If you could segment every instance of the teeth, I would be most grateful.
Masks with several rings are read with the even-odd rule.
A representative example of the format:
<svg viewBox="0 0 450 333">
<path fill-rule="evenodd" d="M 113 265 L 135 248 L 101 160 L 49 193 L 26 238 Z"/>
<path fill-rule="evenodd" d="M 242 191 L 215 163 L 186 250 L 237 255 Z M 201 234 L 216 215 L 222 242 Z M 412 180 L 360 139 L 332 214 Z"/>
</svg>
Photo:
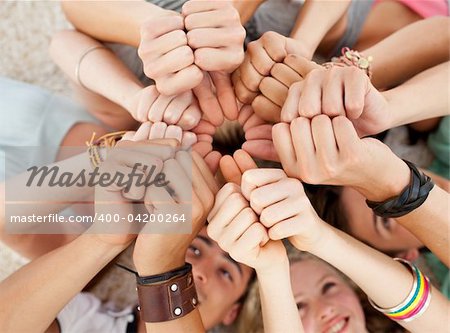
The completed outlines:
<svg viewBox="0 0 450 333">
<path fill-rule="evenodd" d="M 327 333 L 337 333 L 344 327 L 346 322 L 345 319 L 339 322 L 329 329 Z"/>
</svg>

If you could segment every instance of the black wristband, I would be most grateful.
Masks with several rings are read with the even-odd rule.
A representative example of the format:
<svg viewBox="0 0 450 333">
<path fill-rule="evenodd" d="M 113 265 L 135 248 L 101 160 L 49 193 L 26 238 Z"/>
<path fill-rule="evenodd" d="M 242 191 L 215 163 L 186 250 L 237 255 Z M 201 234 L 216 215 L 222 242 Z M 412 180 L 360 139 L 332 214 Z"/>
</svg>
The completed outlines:
<svg viewBox="0 0 450 333">
<path fill-rule="evenodd" d="M 374 202 L 366 200 L 367 205 L 373 210 L 376 215 L 386 218 L 394 218 L 403 216 L 420 207 L 427 198 L 434 185 L 434 184 L 430 177 L 419 171 L 415 165 L 409 161 L 403 160 L 407 164 L 411 171 L 411 178 L 410 183 L 397 197 L 391 198 L 383 202 Z"/>
<path fill-rule="evenodd" d="M 167 281 L 177 276 L 185 275 L 192 271 L 192 265 L 188 263 L 182 266 L 168 272 L 163 273 L 154 275 L 141 277 L 138 273 L 120 264 L 116 263 L 117 266 L 129 272 L 133 273 L 136 277 L 137 284 L 146 285 L 158 283 L 162 282 Z"/>
<path fill-rule="evenodd" d="M 185 275 L 192 271 L 192 265 L 188 263 L 184 263 L 186 264 L 182 266 L 168 272 L 167 272 L 160 274 L 150 276 L 146 276 L 142 277 L 137 275 L 136 278 L 138 284 L 142 285 L 146 285 L 163 282 L 171 279 L 177 276 L 180 276 Z"/>
</svg>

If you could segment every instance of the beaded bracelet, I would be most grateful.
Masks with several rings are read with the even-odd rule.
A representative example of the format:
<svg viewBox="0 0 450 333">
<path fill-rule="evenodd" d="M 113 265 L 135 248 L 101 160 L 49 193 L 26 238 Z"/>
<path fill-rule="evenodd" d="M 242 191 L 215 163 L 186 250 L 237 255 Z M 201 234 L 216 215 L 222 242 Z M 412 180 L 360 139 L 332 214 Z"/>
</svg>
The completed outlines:
<svg viewBox="0 0 450 333">
<path fill-rule="evenodd" d="M 417 318 L 425 312 L 429 305 L 431 300 L 431 285 L 429 280 L 416 266 L 405 260 L 397 258 L 393 259 L 398 261 L 406 266 L 412 273 L 414 277 L 414 280 L 412 288 L 409 294 L 403 302 L 397 306 L 385 309 L 379 307 L 369 298 L 370 304 L 377 310 L 381 312 L 391 319 L 397 321 L 409 322 Z"/>
<path fill-rule="evenodd" d="M 339 57 L 333 57 L 330 62 L 324 63 L 323 66 L 327 69 L 331 68 L 335 66 L 342 67 L 348 67 L 353 66 L 358 68 L 364 71 L 370 79 L 372 78 L 371 63 L 373 61 L 373 57 L 370 56 L 366 57 L 357 51 L 349 49 L 348 47 L 344 47 L 341 51 L 342 55 Z"/>
<path fill-rule="evenodd" d="M 94 132 L 90 140 L 86 142 L 88 148 L 87 150 L 89 157 L 91 163 L 94 168 L 98 167 L 104 160 L 104 157 L 102 157 L 102 151 L 105 149 L 111 148 L 115 146 L 116 142 L 120 140 L 127 131 L 120 131 L 118 132 L 114 132 L 106 134 L 95 140 L 96 133 Z"/>
</svg>

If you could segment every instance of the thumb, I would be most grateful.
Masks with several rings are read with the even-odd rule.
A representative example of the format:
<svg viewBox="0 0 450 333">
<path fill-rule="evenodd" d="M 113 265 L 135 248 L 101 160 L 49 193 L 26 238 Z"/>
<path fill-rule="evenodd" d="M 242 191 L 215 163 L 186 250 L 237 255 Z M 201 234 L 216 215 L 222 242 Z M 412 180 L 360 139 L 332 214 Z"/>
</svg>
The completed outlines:
<svg viewBox="0 0 450 333">
<path fill-rule="evenodd" d="M 223 115 L 221 106 L 215 94 L 210 80 L 210 76 L 208 73 L 204 73 L 202 82 L 196 87 L 193 90 L 194 95 L 197 97 L 200 107 L 203 113 L 206 117 L 208 121 L 212 123 L 215 126 L 220 126 L 223 122 Z"/>
<path fill-rule="evenodd" d="M 210 75 L 216 90 L 218 101 L 223 111 L 224 116 L 229 120 L 236 120 L 238 116 L 238 108 L 236 96 L 234 90 L 231 79 L 231 75 L 226 73 L 220 72 L 210 72 Z"/>
</svg>

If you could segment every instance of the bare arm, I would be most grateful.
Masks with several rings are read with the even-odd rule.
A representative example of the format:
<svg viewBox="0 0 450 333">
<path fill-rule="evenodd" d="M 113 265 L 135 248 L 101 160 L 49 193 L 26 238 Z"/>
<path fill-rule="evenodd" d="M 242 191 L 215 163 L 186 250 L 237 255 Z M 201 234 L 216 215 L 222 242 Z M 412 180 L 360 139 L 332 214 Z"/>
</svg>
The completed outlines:
<svg viewBox="0 0 450 333">
<path fill-rule="evenodd" d="M 428 69 L 401 85 L 382 94 L 388 102 L 388 108 L 387 113 L 391 118 L 389 128 L 411 123 L 421 120 L 448 115 L 450 113 L 448 97 L 448 88 L 449 62 L 445 62 L 432 68 Z"/>
<path fill-rule="evenodd" d="M 3 332 L 45 332 L 65 305 L 109 262 L 122 251 L 125 247 L 121 245 L 111 245 L 99 240 L 96 235 L 83 235 L 70 243 L 47 254 L 33 261 L 16 272 L 0 284 L 0 322 Z"/>
<path fill-rule="evenodd" d="M 341 1 L 330 1 L 306 0 L 299 14 L 294 27 L 291 33 L 291 37 L 304 43 L 310 53 L 310 59 L 322 40 L 330 29 L 344 16 L 349 6 L 351 1 L 347 0 Z"/>
<path fill-rule="evenodd" d="M 341 271 L 349 277 L 380 307 L 387 308 L 395 306 L 401 303 L 410 291 L 413 280 L 411 273 L 401 264 L 393 260 L 387 256 L 363 244 L 346 234 L 322 223 L 326 230 L 317 246 L 308 251 L 326 261 Z M 423 315 L 408 323 L 400 321 L 399 324 L 412 332 L 438 332 L 447 330 L 447 321 L 449 310 L 449 303 L 437 289 L 433 288 L 431 301 L 428 309 Z M 352 260 L 347 260 L 350 255 Z"/>
<path fill-rule="evenodd" d="M 77 84 L 81 91 L 93 96 L 96 93 L 108 100 L 105 105 L 104 100 L 100 97 L 98 106 L 91 109 L 95 116 L 111 127 L 121 129 L 134 127 L 137 123 L 132 117 L 130 113 L 130 101 L 143 87 L 137 78 L 112 52 L 104 48 L 96 49 L 88 53 L 86 53 L 90 48 L 103 46 L 99 42 L 79 32 L 66 30 L 60 32 L 53 37 L 50 49 L 50 53 L 53 59 L 64 72 Z M 92 91 L 89 91 L 79 86 L 78 78 L 87 88 Z M 79 65 L 79 74 L 77 79 L 75 70 Z M 109 106 L 113 103 L 117 105 L 112 111 Z"/>
<path fill-rule="evenodd" d="M 402 225 L 416 236 L 422 242 L 448 267 L 450 266 L 449 251 L 449 215 L 450 195 L 445 191 L 439 187 L 435 186 L 424 203 L 418 208 L 405 216 L 395 219 Z"/>
<path fill-rule="evenodd" d="M 450 19 L 446 17 L 436 17 L 425 20 L 421 20 L 398 31 L 382 41 L 368 49 L 363 51 L 365 55 L 373 57 L 372 67 L 373 75 L 372 82 L 378 89 L 393 87 L 405 81 L 415 75 L 429 68 L 449 60 L 450 36 L 449 31 Z"/>
<path fill-rule="evenodd" d="M 67 18 L 78 30 L 87 34 L 101 41 L 114 42 L 125 44 L 138 47 L 140 40 L 140 29 L 143 22 L 154 16 L 158 15 L 165 10 L 148 2 L 141 0 L 136 1 L 62 1 L 62 8 Z"/>
<path fill-rule="evenodd" d="M 93 188 L 88 186 L 80 187 L 71 185 L 70 189 L 58 186 L 48 186 L 49 175 L 41 187 L 37 187 L 36 183 L 40 178 L 39 174 L 35 179 L 32 186 L 28 187 L 25 185 L 30 178 L 30 172 L 25 172 L 10 179 L 5 183 L 0 184 L 0 240 L 4 242 L 9 246 L 22 255 L 31 259 L 39 256 L 72 240 L 76 236 L 67 234 L 63 235 L 54 234 L 52 235 L 33 235 L 31 231 L 26 233 L 23 229 L 21 234 L 11 234 L 7 229 L 18 225 L 8 225 L 9 216 L 17 215 L 22 216 L 30 216 L 34 214 L 37 216 L 44 216 L 56 213 L 77 202 L 84 202 L 89 195 L 93 194 Z M 66 172 L 77 175 L 83 170 L 91 171 L 91 167 L 87 153 L 83 153 L 63 161 L 58 162 L 49 166 L 50 169 L 54 166 L 59 167 L 59 175 Z M 13 203 L 21 200 L 21 204 Z M 28 204 L 33 201 L 36 204 Z"/>
<path fill-rule="evenodd" d="M 241 18 L 241 23 L 244 25 L 249 21 L 258 8 L 265 0 L 234 0 L 233 3 L 234 7 L 238 10 Z"/>
</svg>

